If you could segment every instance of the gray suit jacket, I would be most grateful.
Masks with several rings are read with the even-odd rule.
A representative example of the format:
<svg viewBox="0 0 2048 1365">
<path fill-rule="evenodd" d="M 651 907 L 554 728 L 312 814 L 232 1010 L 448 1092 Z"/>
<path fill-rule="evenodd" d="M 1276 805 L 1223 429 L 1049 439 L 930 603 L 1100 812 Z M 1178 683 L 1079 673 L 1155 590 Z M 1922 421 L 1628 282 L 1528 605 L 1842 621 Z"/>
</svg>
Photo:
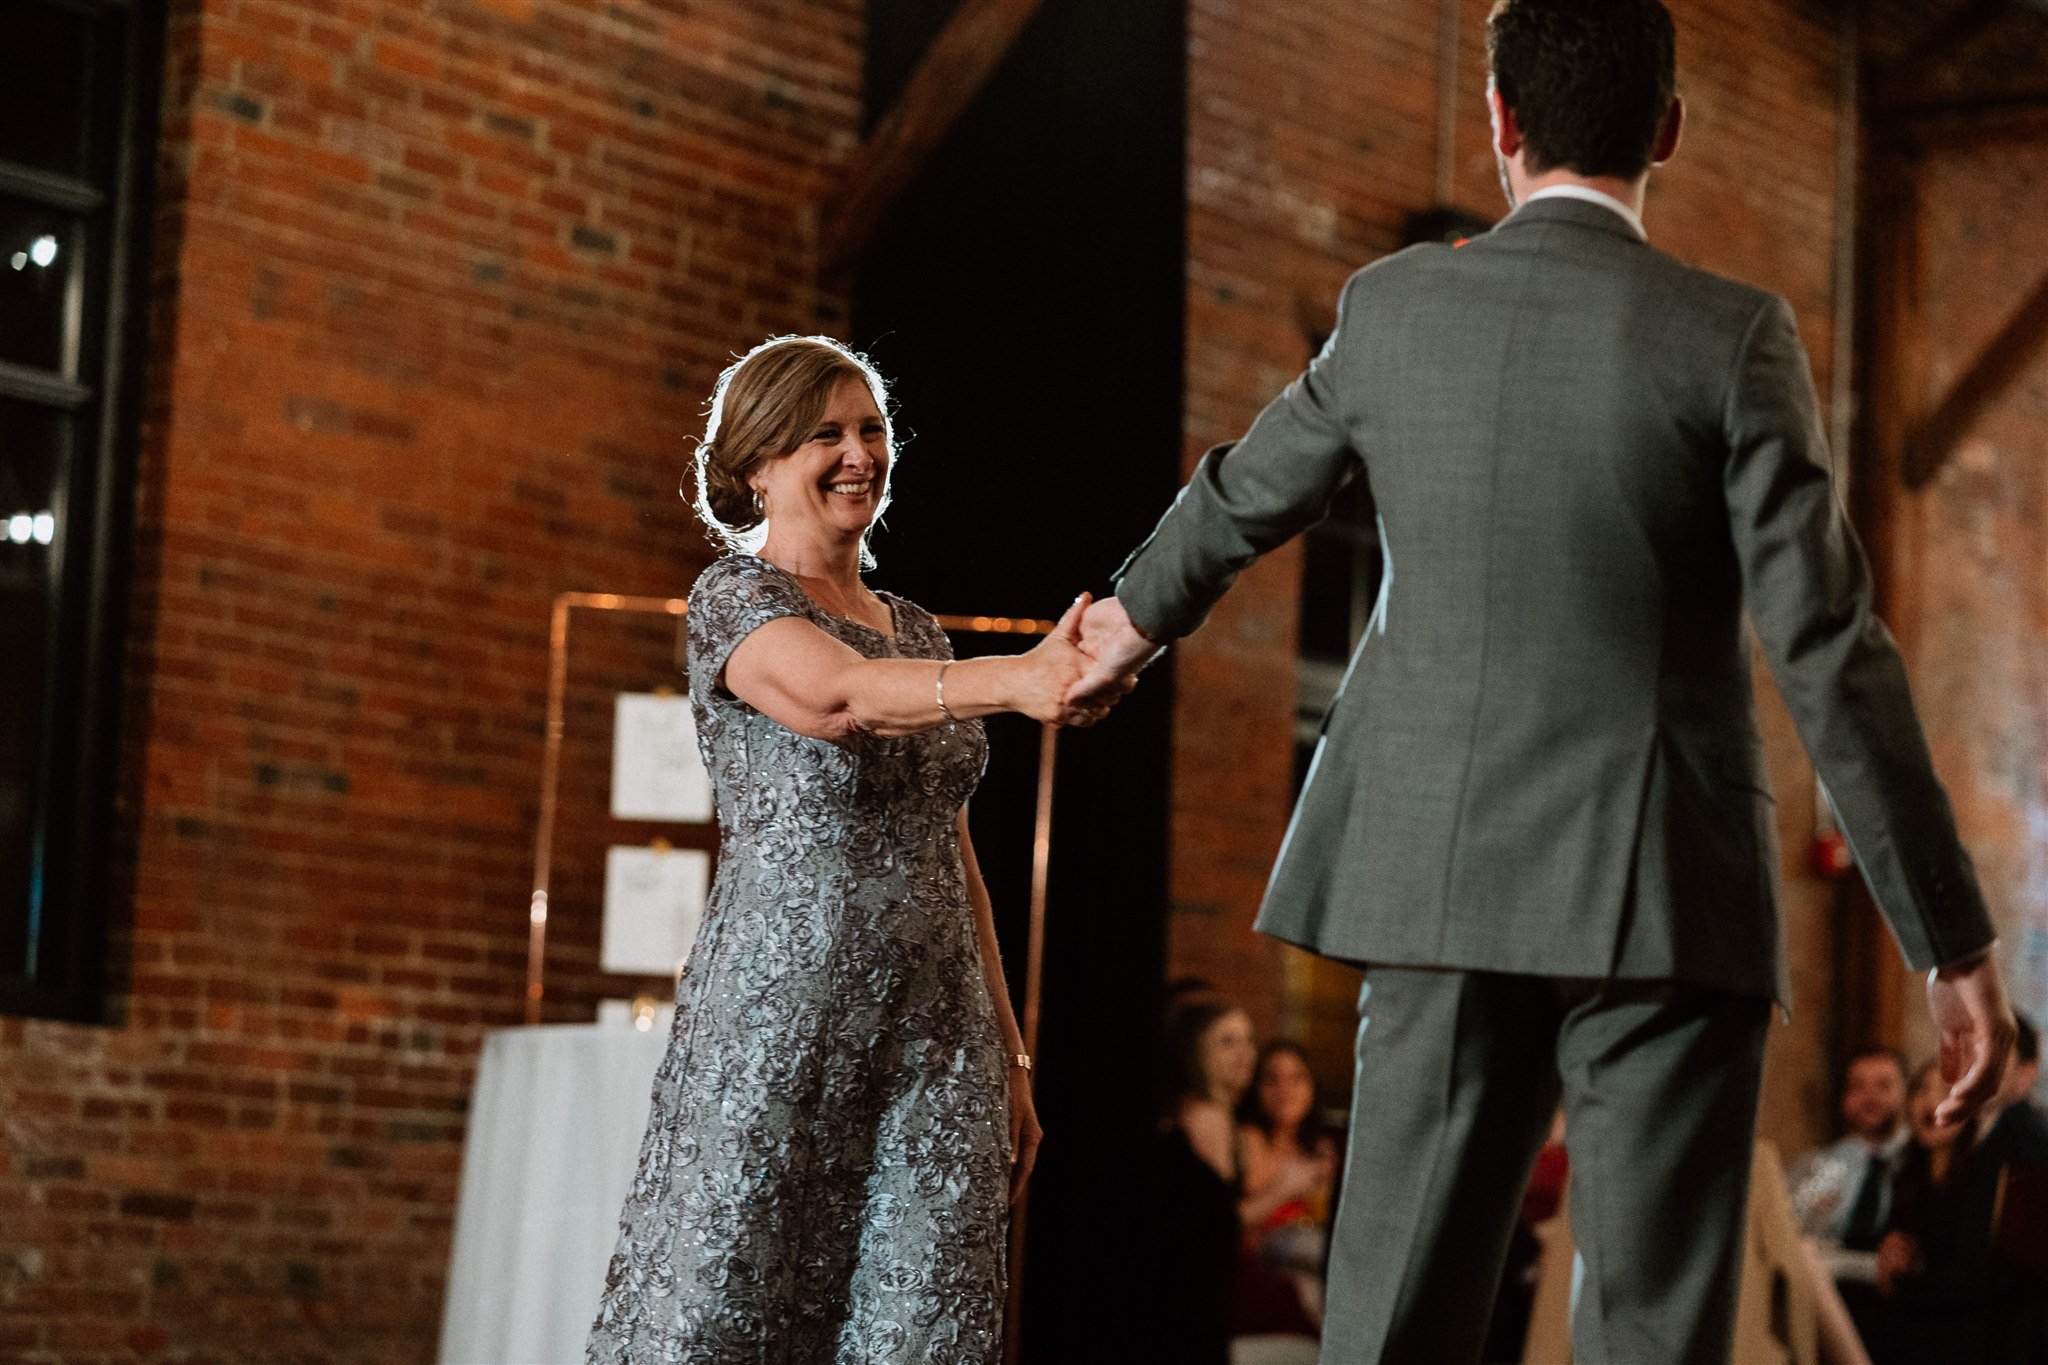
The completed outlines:
<svg viewBox="0 0 2048 1365">
<path fill-rule="evenodd" d="M 1910 700 L 1903 663 L 1872 607 L 1868 568 L 1832 490 L 1808 362 L 1783 299 L 1687 266 L 1641 242 L 1611 210 L 1578 200 L 1544 199 L 1462 247 L 1419 245 L 1358 272 L 1347 284 L 1328 346 L 1237 443 L 1211 450 L 1152 536 L 1119 571 L 1117 593 L 1134 621 L 1157 639 L 1191 633 L 1245 565 L 1320 519 L 1347 477 L 1368 479 L 1387 564 L 1380 600 L 1328 719 L 1257 926 L 1324 955 L 1364 962 L 1584 977 L 1667 978 L 1786 999 L 1776 900 L 1773 804 L 1765 782 L 1742 616 L 1745 600 L 1771 666 L 1877 900 L 1915 969 L 1947 963 L 1988 945 L 1994 933 Z"/>
</svg>

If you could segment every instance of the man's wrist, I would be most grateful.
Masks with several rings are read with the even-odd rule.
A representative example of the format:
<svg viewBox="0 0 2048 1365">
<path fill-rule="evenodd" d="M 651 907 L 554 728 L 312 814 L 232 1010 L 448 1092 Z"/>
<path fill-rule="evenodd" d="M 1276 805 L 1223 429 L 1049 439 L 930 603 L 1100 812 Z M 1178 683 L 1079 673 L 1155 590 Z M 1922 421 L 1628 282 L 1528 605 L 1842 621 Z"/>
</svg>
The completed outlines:
<svg viewBox="0 0 2048 1365">
<path fill-rule="evenodd" d="M 1958 976 L 1965 975 L 1984 965 L 1992 957 L 1993 949 L 1991 944 L 1983 948 L 1947 963 L 1942 964 L 1933 969 L 1933 974 L 1943 980 L 1951 980 Z"/>
</svg>

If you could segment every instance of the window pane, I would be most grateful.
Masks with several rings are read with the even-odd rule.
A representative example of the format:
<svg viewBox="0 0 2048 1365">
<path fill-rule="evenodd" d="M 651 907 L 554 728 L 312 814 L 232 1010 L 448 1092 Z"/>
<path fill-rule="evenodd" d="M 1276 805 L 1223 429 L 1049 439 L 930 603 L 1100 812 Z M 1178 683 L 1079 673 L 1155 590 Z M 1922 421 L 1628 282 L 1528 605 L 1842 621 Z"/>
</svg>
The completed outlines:
<svg viewBox="0 0 2048 1365">
<path fill-rule="evenodd" d="M 66 458 L 69 419 L 58 412 L 10 400 L 0 400 L 0 632 L 6 637 L 0 647 L 0 972 L 21 973 L 27 965 L 33 911 L 42 891 L 36 832 L 49 684 L 52 608 L 57 580 L 59 484 Z"/>
<path fill-rule="evenodd" d="M 69 379 L 70 281 L 78 276 L 80 226 L 69 214 L 0 196 L 0 359 L 61 373 Z"/>
<path fill-rule="evenodd" d="M 85 179 L 89 175 L 88 149 L 93 20 L 80 13 L 35 0 L 8 0 L 0 5 L 0 159 Z"/>
</svg>

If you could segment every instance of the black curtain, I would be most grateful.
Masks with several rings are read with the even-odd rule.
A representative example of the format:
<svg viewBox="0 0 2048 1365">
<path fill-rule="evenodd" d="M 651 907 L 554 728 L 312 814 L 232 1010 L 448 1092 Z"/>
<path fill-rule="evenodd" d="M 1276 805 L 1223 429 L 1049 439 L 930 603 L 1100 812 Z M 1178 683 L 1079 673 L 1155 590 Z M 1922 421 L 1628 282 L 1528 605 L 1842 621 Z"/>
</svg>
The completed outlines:
<svg viewBox="0 0 2048 1365">
<path fill-rule="evenodd" d="M 1106 591 L 1108 575 L 1152 526 L 1180 483 L 1185 229 L 1186 0 L 1046 0 L 949 137 L 893 209 L 856 271 L 851 337 L 894 383 L 902 433 L 895 504 L 874 543 L 881 567 L 872 580 L 939 612 L 1056 618 L 1079 590 Z M 1123 1288 L 1151 1250 L 1130 1199 L 1156 1115 L 1155 1072 L 1166 903 L 1171 676 L 1162 666 L 1104 727 L 1061 736 L 1036 1096 L 1048 1135 L 1030 1205 L 1023 1322 L 1026 1359 L 1058 1362 L 1130 1357 L 1116 1343 L 1132 1325 Z M 1037 751 L 1036 727 L 1013 717 L 991 724 L 992 767 L 972 812 L 975 840 L 995 898 L 1013 992 L 1021 989 Z M 866 101 L 870 124 L 887 111 L 954 6 L 951 0 L 870 0 Z M 962 651 L 1009 648 L 1001 641 L 961 638 Z"/>
</svg>

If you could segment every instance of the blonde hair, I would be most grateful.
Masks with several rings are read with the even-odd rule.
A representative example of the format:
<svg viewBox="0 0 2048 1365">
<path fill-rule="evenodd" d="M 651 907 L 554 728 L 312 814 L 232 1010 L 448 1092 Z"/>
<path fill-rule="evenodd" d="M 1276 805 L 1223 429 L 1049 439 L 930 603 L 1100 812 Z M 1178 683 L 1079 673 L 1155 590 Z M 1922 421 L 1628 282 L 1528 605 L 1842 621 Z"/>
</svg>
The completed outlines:
<svg viewBox="0 0 2048 1365">
<path fill-rule="evenodd" d="M 705 433 L 695 452 L 693 507 L 716 541 L 733 550 L 755 553 L 766 539 L 767 527 L 758 496 L 748 480 L 763 463 L 792 454 L 811 434 L 837 386 L 849 377 L 866 383 L 882 416 L 888 449 L 893 458 L 894 434 L 885 382 L 867 359 L 830 336 L 788 336 L 769 338 L 753 348 L 722 372 L 712 393 Z M 864 535 L 860 554 L 863 567 L 873 566 Z M 888 508 L 887 484 L 875 520 Z M 683 495 L 692 497 L 688 482 Z"/>
</svg>

